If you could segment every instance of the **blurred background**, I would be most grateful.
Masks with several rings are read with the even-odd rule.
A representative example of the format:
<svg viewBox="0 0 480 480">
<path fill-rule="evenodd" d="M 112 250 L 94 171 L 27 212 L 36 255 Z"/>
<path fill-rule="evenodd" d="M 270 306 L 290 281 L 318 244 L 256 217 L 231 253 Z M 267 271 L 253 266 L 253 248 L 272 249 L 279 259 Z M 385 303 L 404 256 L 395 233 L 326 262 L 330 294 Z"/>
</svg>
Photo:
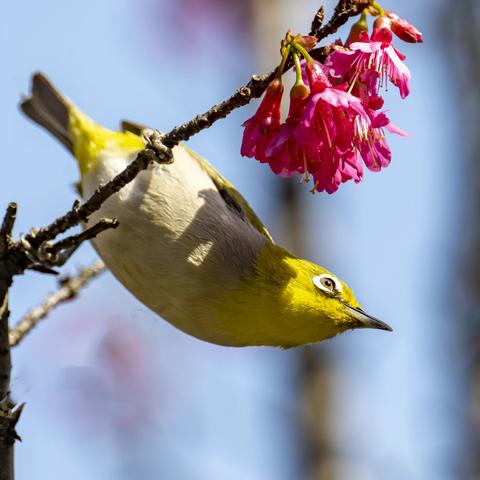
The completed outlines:
<svg viewBox="0 0 480 480">
<path fill-rule="evenodd" d="M 391 119 L 410 133 L 410 138 L 389 138 L 393 153 L 393 164 L 380 174 L 368 172 L 360 185 L 346 184 L 334 195 L 308 193 L 308 186 L 274 177 L 265 166 L 239 155 L 243 121 L 254 113 L 256 101 L 191 140 L 190 145 L 213 163 L 244 194 L 280 243 L 334 271 L 354 289 L 366 310 L 391 324 L 395 332 L 356 331 L 317 345 L 285 351 L 268 348 L 221 348 L 186 336 L 144 308 L 108 272 L 93 282 L 74 303 L 58 308 L 13 353 L 13 396 L 27 405 L 18 430 L 24 441 L 16 446 L 16 479 L 54 479 L 317 480 L 372 479 L 409 480 L 480 479 L 480 268 L 478 252 L 480 237 L 479 99 L 480 89 L 480 4 L 474 0 L 409 2 L 386 0 L 381 5 L 408 19 L 424 33 L 424 45 L 398 44 L 412 73 L 412 94 L 403 102 L 394 90 L 386 96 Z M 78 174 L 73 160 L 53 139 L 19 114 L 18 101 L 27 90 L 31 72 L 41 69 L 92 118 L 114 129 L 122 117 L 167 130 L 229 96 L 254 73 L 267 72 L 278 63 L 278 44 L 287 29 L 306 33 L 320 3 L 310 0 L 246 0 L 242 2 L 215 0 L 73 0 L 21 1 L 4 3 L 0 34 L 2 66 L 0 132 L 2 144 L 0 179 L 0 209 L 12 200 L 20 203 L 16 234 L 47 223 L 71 206 Z M 11 296 L 12 323 L 57 287 L 54 279 L 32 273 L 16 279 Z M 68 274 L 97 258 L 91 246 L 83 246 L 64 270 Z M 323 1 L 329 18 L 335 2 Z M 349 29 L 344 27 L 336 36 L 345 38 Z"/>
</svg>

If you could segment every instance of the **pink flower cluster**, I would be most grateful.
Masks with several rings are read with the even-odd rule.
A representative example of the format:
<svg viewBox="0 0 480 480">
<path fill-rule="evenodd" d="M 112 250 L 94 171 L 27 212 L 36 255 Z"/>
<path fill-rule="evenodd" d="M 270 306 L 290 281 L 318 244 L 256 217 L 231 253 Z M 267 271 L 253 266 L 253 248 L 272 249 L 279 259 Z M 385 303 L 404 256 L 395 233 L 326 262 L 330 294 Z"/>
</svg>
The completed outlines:
<svg viewBox="0 0 480 480">
<path fill-rule="evenodd" d="M 360 181 L 363 175 L 363 163 L 370 171 L 379 171 L 390 164 L 391 153 L 383 131 L 404 135 L 400 129 L 392 124 L 384 112 L 379 111 L 383 105 L 383 99 L 379 93 L 388 81 L 398 88 L 401 97 L 405 98 L 409 92 L 410 72 L 403 62 L 405 58 L 392 44 L 392 32 L 405 41 L 422 42 L 421 34 L 409 23 L 390 12 L 382 11 L 375 22 L 372 34 L 368 34 L 365 11 L 359 22 L 355 24 L 345 46 L 338 46 L 327 58 L 324 64 L 314 61 L 298 39 L 311 37 L 286 37 L 293 39 L 285 55 L 293 55 L 297 72 L 297 80 L 290 93 L 290 105 L 287 119 L 282 123 L 280 117 L 283 88 L 280 74 L 271 82 L 255 115 L 245 122 L 241 154 L 269 164 L 274 173 L 284 176 L 301 173 L 306 181 L 313 177 L 313 191 L 335 192 L 341 184 L 349 180 Z M 298 58 L 300 54 L 305 60 L 300 64 Z"/>
</svg>

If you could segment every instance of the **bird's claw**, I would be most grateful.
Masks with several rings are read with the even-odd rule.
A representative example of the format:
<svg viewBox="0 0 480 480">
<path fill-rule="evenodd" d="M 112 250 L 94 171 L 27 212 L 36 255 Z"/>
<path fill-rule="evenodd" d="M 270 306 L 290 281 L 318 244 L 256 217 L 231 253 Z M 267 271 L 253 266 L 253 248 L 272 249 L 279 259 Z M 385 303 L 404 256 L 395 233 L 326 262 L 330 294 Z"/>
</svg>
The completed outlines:
<svg viewBox="0 0 480 480">
<path fill-rule="evenodd" d="M 163 142 L 165 135 L 159 131 L 150 128 L 146 128 L 142 130 L 141 137 L 144 143 L 146 148 L 150 148 L 155 152 L 157 159 L 158 163 L 165 164 L 170 164 L 174 161 L 172 149 L 166 146 Z"/>
</svg>

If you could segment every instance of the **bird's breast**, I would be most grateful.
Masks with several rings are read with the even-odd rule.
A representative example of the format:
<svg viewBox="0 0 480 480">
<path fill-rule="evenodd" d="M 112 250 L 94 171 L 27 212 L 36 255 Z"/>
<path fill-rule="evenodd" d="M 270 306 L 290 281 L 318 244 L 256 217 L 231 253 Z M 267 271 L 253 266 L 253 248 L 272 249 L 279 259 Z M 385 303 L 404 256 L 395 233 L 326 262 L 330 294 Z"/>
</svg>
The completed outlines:
<svg viewBox="0 0 480 480">
<path fill-rule="evenodd" d="M 109 269 L 140 301 L 178 327 L 197 337 L 222 344 L 221 332 L 216 328 L 214 312 L 227 291 L 235 288 L 251 272 L 258 253 L 266 243 L 267 239 L 225 202 L 207 172 L 182 146 L 174 148 L 174 162 L 169 165 L 152 165 L 104 203 L 100 211 L 91 216 L 89 225 L 103 217 L 117 217 L 120 228 L 100 234 L 94 241 L 95 247 Z M 82 177 L 82 190 L 85 198 L 89 198 L 100 184 L 109 181 L 133 160 L 135 153 L 126 156 L 112 150 L 104 153 L 92 169 Z"/>
</svg>

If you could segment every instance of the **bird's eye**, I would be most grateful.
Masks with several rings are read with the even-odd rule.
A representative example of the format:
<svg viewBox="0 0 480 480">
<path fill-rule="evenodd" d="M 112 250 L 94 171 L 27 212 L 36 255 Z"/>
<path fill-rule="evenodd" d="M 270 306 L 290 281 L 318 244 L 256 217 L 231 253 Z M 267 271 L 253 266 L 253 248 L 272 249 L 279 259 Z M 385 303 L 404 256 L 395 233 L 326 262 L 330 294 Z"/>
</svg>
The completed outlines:
<svg viewBox="0 0 480 480">
<path fill-rule="evenodd" d="M 335 286 L 333 279 L 326 277 L 325 277 L 320 280 L 323 286 L 329 289 L 333 290 Z"/>
<path fill-rule="evenodd" d="M 339 281 L 334 277 L 327 274 L 324 274 L 313 277 L 313 282 L 316 287 L 331 294 L 335 294 L 341 291 L 342 287 Z"/>
</svg>

